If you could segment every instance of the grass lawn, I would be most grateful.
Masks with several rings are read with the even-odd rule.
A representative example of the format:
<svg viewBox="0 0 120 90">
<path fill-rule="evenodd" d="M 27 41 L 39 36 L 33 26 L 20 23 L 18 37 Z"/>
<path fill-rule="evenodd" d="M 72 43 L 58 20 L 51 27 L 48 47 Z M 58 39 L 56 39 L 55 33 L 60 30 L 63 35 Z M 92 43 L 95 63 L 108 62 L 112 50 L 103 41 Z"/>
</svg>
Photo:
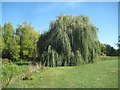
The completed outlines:
<svg viewBox="0 0 120 90">
<path fill-rule="evenodd" d="M 111 58 L 103 60 L 101 60 L 96 63 L 83 65 L 78 66 L 74 66 L 56 67 L 46 67 L 43 69 L 37 69 L 39 70 L 30 76 L 30 77 L 34 79 L 30 80 L 23 80 L 20 78 L 15 78 L 14 82 L 8 85 L 9 88 L 117 88 L 118 86 L 118 61 L 117 57 L 115 58 Z M 24 72 L 23 67 L 26 68 L 28 67 L 23 66 L 19 66 L 19 70 L 21 68 Z M 20 71 L 19 73 L 21 73 Z"/>
</svg>

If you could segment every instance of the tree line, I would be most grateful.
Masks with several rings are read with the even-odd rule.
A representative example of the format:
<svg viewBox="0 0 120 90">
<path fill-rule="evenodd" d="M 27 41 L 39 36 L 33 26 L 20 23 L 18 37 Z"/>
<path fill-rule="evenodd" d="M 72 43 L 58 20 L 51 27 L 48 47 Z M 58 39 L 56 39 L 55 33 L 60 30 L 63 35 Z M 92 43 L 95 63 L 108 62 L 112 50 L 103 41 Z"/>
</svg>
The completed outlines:
<svg viewBox="0 0 120 90">
<path fill-rule="evenodd" d="M 101 43 L 100 45 L 101 55 L 104 56 L 119 56 L 120 50 L 118 49 L 113 48 L 113 47 L 108 44 L 105 44 Z M 119 45 L 118 43 L 118 47 L 119 49 Z"/>
<path fill-rule="evenodd" d="M 90 22 L 89 17 L 88 17 L 84 15 L 78 16 L 66 15 L 62 15 L 62 14 L 58 16 L 56 20 L 52 21 L 51 21 L 49 30 L 41 34 L 38 33 L 30 23 L 24 22 L 23 23 L 18 25 L 16 29 L 15 30 L 11 22 L 5 22 L 3 26 L 0 26 L 0 33 L 1 35 L 0 42 L 2 42 L 0 46 L 0 54 L 2 54 L 2 58 L 7 58 L 13 61 L 17 61 L 21 59 L 33 61 L 41 63 L 42 65 L 49 66 L 63 66 L 67 65 L 71 66 L 78 65 L 86 63 L 92 63 L 96 61 L 100 55 L 115 56 L 119 55 L 118 54 L 118 50 L 116 50 L 112 47 L 109 45 L 100 43 L 98 39 L 97 34 L 98 28 L 97 28 Z"/>
<path fill-rule="evenodd" d="M 2 54 L 2 58 L 7 58 L 13 61 L 15 61 L 21 59 L 31 60 L 35 58 L 37 54 L 37 48 L 36 50 L 37 45 L 38 44 L 36 44 L 39 37 L 39 35 L 34 29 L 31 24 L 26 23 L 28 22 L 23 22 L 23 24 L 17 26 L 17 27 L 15 30 L 11 22 L 5 23 L 7 22 L 5 22 L 3 27 L 0 28 L 0 32 L 2 32 L 1 43 L 2 41 L 0 52 Z"/>
</svg>

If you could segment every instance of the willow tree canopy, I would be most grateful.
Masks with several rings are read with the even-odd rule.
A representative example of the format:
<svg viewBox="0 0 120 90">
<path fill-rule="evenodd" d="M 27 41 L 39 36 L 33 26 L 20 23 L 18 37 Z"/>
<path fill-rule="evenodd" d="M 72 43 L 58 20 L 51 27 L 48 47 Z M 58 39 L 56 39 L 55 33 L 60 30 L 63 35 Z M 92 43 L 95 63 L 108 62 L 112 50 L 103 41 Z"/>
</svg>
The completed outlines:
<svg viewBox="0 0 120 90">
<path fill-rule="evenodd" d="M 93 63 L 97 58 L 99 54 L 99 42 L 97 36 L 97 28 L 90 22 L 88 17 L 83 15 L 81 16 L 63 15 L 59 15 L 57 19 L 58 20 L 53 21 L 50 23 L 50 27 L 49 31 L 46 32 L 42 34 L 38 42 L 39 62 L 40 61 L 43 65 L 50 66 L 56 66 L 60 65 L 62 66 L 67 65 L 74 66 L 72 65 L 77 65 L 85 63 Z"/>
</svg>

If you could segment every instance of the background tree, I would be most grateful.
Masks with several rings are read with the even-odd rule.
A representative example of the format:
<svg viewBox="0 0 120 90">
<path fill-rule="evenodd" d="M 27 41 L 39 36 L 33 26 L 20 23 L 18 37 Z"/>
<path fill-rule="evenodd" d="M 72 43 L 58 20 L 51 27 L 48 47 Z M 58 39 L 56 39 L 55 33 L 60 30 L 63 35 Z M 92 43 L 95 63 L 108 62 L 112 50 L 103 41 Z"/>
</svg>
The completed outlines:
<svg viewBox="0 0 120 90">
<path fill-rule="evenodd" d="M 18 25 L 18 26 L 16 30 L 16 35 L 19 39 L 20 51 L 20 58 L 23 59 L 30 59 L 31 60 L 35 58 L 37 54 L 36 47 L 37 44 L 36 43 L 38 39 L 39 35 L 38 34 L 34 29 L 31 24 L 26 23 L 28 22 L 23 22 L 23 24 L 22 25 Z"/>
<path fill-rule="evenodd" d="M 101 46 L 101 55 L 112 56 L 118 56 L 118 51 L 120 51 L 114 48 L 108 44 L 102 44 L 102 42 L 100 48 Z"/>
<path fill-rule="evenodd" d="M 106 55 L 106 44 L 104 44 L 100 43 L 100 45 L 101 55 L 104 55 L 102 56 Z"/>
<path fill-rule="evenodd" d="M 119 57 L 120 55 L 120 36 L 118 36 L 118 45 L 117 43 L 118 47 L 118 48 L 117 52 Z"/>
<path fill-rule="evenodd" d="M 0 59 L 2 56 L 2 52 L 4 48 L 4 43 L 2 35 L 2 26 L 0 24 Z"/>
<path fill-rule="evenodd" d="M 3 27 L 3 31 L 2 36 L 3 34 L 3 39 L 4 45 L 3 43 L 4 46 L 2 56 L 3 58 L 7 58 L 13 60 L 17 60 L 19 57 L 19 48 L 20 48 L 17 42 L 17 39 L 14 34 L 14 29 L 12 23 L 8 22 L 9 23 L 5 23 Z"/>
</svg>

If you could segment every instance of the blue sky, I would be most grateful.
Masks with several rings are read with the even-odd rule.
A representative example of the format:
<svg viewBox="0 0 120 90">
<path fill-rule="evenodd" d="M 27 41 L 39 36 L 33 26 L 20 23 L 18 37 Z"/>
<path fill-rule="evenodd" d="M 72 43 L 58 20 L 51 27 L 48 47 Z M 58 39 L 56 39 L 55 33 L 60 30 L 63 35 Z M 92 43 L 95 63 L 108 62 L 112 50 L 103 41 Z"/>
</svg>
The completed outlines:
<svg viewBox="0 0 120 90">
<path fill-rule="evenodd" d="M 40 3 L 34 2 L 23 2 L 25 3 L 19 2 L 15 2 L 17 3 L 11 2 L 3 2 L 2 5 L 2 24 L 4 24 L 4 22 L 12 22 L 15 28 L 16 28 L 19 23 L 20 25 L 23 21 L 27 20 L 25 21 L 31 22 L 35 29 L 39 32 L 43 32 L 43 31 L 48 29 L 50 21 L 55 20 L 57 16 L 61 13 L 66 14 L 76 15 L 80 15 L 82 14 L 87 15 L 92 23 L 98 28 L 99 28 L 98 35 L 99 40 L 100 42 L 109 44 L 115 48 L 117 48 L 116 44 L 118 40 L 118 3 L 116 2 L 38 2 Z"/>
</svg>

